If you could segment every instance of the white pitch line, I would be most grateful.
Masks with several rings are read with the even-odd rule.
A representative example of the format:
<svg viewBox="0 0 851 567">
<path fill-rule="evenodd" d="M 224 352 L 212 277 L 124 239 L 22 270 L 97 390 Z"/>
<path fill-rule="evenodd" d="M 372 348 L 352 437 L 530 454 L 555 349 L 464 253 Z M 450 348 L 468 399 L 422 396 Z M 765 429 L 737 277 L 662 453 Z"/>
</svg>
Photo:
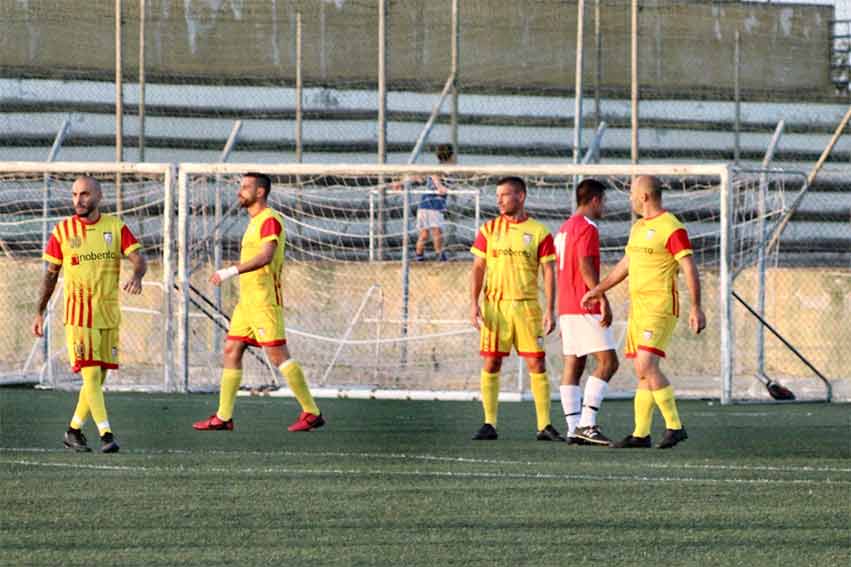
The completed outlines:
<svg viewBox="0 0 851 567">
<path fill-rule="evenodd" d="M 222 467 L 205 467 L 198 472 L 249 475 L 258 474 L 278 474 L 300 476 L 310 475 L 315 476 L 370 477 L 388 477 L 461 478 L 481 478 L 501 480 L 548 480 L 606 482 L 616 481 L 627 482 L 655 482 L 709 484 L 787 484 L 828 486 L 833 485 L 851 485 L 851 481 L 796 479 L 709 479 L 689 477 L 657 477 L 642 475 L 600 475 L 544 473 L 540 472 L 520 473 L 452 471 L 388 471 L 369 469 L 303 469 L 280 467 L 243 468 L 237 469 Z M 43 462 L 24 460 L 0 460 L 0 464 L 40 467 L 151 473 L 190 473 L 195 471 L 184 467 L 162 467 L 73 463 Z"/>
<path fill-rule="evenodd" d="M 219 455 L 229 456 L 253 455 L 263 457 L 285 456 L 290 457 L 322 457 L 427 461 L 481 465 L 522 466 L 536 466 L 559 465 L 564 463 L 553 461 L 532 461 L 489 459 L 421 454 L 385 453 L 334 452 L 322 451 L 316 452 L 294 451 L 235 451 L 215 450 L 195 451 L 183 449 L 166 449 L 160 450 L 142 449 L 134 450 L 125 450 L 123 454 L 136 455 Z M 639 468 L 661 469 L 712 470 L 794 473 L 820 472 L 837 473 L 851 473 L 851 468 L 799 466 L 743 465 L 732 465 L 705 463 L 628 463 L 632 466 Z M 25 447 L 19 448 L 7 447 L 0 447 L 0 453 L 68 453 L 68 449 Z M 595 467 L 623 467 L 625 462 L 599 462 L 587 461 L 570 461 L 570 464 Z M 605 450 L 592 448 L 588 450 Z"/>
</svg>

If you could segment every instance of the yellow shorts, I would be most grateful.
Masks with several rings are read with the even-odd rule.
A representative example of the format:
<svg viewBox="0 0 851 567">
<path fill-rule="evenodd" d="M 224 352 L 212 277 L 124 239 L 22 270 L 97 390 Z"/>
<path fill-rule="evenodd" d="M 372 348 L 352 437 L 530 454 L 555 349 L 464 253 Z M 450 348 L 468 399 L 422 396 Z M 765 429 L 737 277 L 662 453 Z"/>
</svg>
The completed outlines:
<svg viewBox="0 0 851 567">
<path fill-rule="evenodd" d="M 65 325 L 65 332 L 69 360 L 73 372 L 79 372 L 82 367 L 99 366 L 105 369 L 118 369 L 118 344 L 119 332 L 118 328 L 93 328 Z"/>
<path fill-rule="evenodd" d="M 628 318 L 625 351 L 625 358 L 635 358 L 639 349 L 651 352 L 661 357 L 666 357 L 666 349 L 670 341 L 677 323 L 678 318 L 672 314 L 658 313 L 637 313 L 631 310 Z"/>
<path fill-rule="evenodd" d="M 509 355 L 513 345 L 520 357 L 543 358 L 545 354 L 542 321 L 542 313 L 538 300 L 513 301 L 508 299 L 496 302 L 485 301 L 483 305 L 483 324 L 481 329 L 480 354 L 484 357 L 503 357 Z"/>
<path fill-rule="evenodd" d="M 282 309 L 276 306 L 261 307 L 249 306 L 238 303 L 233 313 L 228 331 L 227 339 L 246 343 L 253 346 L 278 346 L 286 344 L 285 326 Z"/>
</svg>

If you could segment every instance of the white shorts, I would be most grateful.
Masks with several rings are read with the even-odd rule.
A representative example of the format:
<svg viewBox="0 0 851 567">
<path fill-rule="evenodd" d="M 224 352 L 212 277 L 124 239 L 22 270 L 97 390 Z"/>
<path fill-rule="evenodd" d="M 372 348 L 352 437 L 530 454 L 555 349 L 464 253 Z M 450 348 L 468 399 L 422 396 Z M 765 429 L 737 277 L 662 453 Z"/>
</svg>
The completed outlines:
<svg viewBox="0 0 851 567">
<path fill-rule="evenodd" d="M 562 339 L 563 355 L 581 357 L 591 353 L 617 349 L 611 326 L 600 327 L 601 314 L 568 314 L 559 316 L 559 323 Z"/>
<path fill-rule="evenodd" d="M 442 229 L 444 222 L 444 216 L 443 211 L 431 209 L 421 209 L 423 208 L 417 210 L 417 230 L 427 230 L 433 228 Z"/>
</svg>

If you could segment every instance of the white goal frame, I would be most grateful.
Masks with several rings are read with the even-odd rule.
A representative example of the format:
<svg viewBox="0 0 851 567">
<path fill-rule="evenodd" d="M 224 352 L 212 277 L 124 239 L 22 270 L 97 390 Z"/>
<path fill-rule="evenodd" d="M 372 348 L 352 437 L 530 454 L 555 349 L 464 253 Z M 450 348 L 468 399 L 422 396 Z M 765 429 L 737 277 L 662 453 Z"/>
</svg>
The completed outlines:
<svg viewBox="0 0 851 567">
<path fill-rule="evenodd" d="M 180 290 L 177 332 L 179 374 L 174 383 L 189 385 L 189 322 L 190 300 L 188 283 L 190 274 L 189 249 L 188 183 L 191 176 L 208 176 L 237 175 L 251 171 L 259 171 L 269 175 L 310 176 L 359 176 L 390 177 L 418 176 L 439 173 L 449 176 L 483 174 L 495 177 L 511 175 L 579 177 L 586 176 L 616 176 L 625 177 L 647 175 L 683 177 L 688 176 L 711 177 L 717 179 L 719 188 L 720 229 L 719 282 L 720 366 L 722 374 L 721 402 L 725 404 L 731 403 L 735 364 L 732 307 L 732 226 L 730 218 L 733 210 L 731 183 L 732 167 L 727 163 L 705 164 L 591 165 L 500 166 L 354 165 L 293 164 L 277 165 L 253 163 L 210 164 L 206 163 L 182 163 L 179 167 L 177 192 L 178 217 L 177 230 L 178 254 L 177 284 Z M 410 399 L 478 399 L 478 393 L 445 392 L 426 390 L 395 390 L 347 391 L 343 389 L 330 389 L 317 394 L 345 397 L 395 398 Z M 505 399 L 524 399 L 523 394 L 500 396 Z M 406 187 L 404 203 L 408 204 L 408 191 Z"/>
</svg>

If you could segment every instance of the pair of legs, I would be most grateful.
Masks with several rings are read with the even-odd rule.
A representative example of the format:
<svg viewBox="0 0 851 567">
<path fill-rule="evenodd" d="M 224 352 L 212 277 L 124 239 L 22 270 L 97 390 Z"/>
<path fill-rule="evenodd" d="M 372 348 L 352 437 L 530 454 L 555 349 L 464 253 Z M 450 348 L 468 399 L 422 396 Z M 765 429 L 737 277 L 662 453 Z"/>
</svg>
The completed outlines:
<svg viewBox="0 0 851 567">
<path fill-rule="evenodd" d="M 568 430 L 568 438 L 577 437 L 587 442 L 604 445 L 609 442 L 597 429 L 596 417 L 606 393 L 609 381 L 620 366 L 614 348 L 581 356 L 565 355 L 563 374 L 560 389 L 561 399 Z M 595 358 L 595 369 L 586 381 L 584 395 L 580 387 L 580 381 L 586 367 L 588 356 Z"/>
<path fill-rule="evenodd" d="M 566 313 L 559 316 L 559 322 L 562 338 L 562 351 L 564 359 L 564 367 L 560 390 L 562 406 L 568 430 L 568 441 L 580 444 L 609 445 L 609 440 L 599 430 L 595 420 L 611 378 L 617 370 L 619 365 L 615 350 L 616 344 L 611 327 L 602 325 L 602 315 L 598 313 Z M 594 356 L 596 363 L 594 372 L 586 381 L 584 395 L 580 387 L 580 381 L 589 356 Z"/>
<path fill-rule="evenodd" d="M 670 448 L 687 437 L 679 417 L 673 389 L 659 366 L 676 326 L 677 318 L 674 314 L 660 313 L 643 313 L 632 309 L 627 323 L 626 356 L 634 359 L 634 367 L 637 380 L 636 394 L 634 400 L 634 414 L 635 426 L 632 434 L 613 446 L 619 448 L 637 447 L 644 448 L 652 446 L 650 435 L 654 410 L 657 406 L 665 419 L 666 429 L 664 437 L 658 448 Z"/>
<path fill-rule="evenodd" d="M 669 381 L 660 368 L 661 357 L 657 354 L 650 351 L 640 349 L 635 353 L 634 363 L 635 373 L 638 379 L 635 401 L 635 429 L 632 436 L 641 438 L 650 436 L 654 407 L 658 406 L 666 422 L 666 429 L 673 430 L 682 429 L 682 424 L 680 420 L 672 388 Z"/>
<path fill-rule="evenodd" d="M 109 453 L 119 451 L 119 446 L 115 441 L 108 418 L 103 391 L 103 387 L 108 369 L 118 369 L 117 359 L 119 334 L 117 328 L 93 328 L 71 325 L 66 325 L 65 330 L 68 355 L 73 370 L 80 373 L 83 384 L 80 390 L 76 407 L 64 439 L 65 446 L 76 451 L 89 451 L 85 437 L 81 431 L 90 414 L 94 421 L 102 442 L 101 451 Z"/>
<path fill-rule="evenodd" d="M 80 369 L 83 384 L 80 390 L 76 407 L 64 439 L 64 445 L 68 448 L 79 452 L 89 451 L 86 439 L 82 432 L 82 428 L 90 414 L 98 429 L 99 435 L 102 441 L 101 451 L 107 453 L 118 452 L 119 446 L 114 438 L 108 419 L 103 390 L 107 370 L 97 365 L 91 365 Z"/>
<path fill-rule="evenodd" d="M 550 387 L 547 375 L 543 348 L 542 313 L 537 300 L 508 300 L 492 301 L 488 300 L 483 303 L 480 342 L 480 353 L 483 358 L 483 368 L 481 374 L 481 395 L 484 412 L 484 426 L 473 439 L 496 439 L 499 380 L 503 357 L 508 355 L 512 348 L 525 360 L 530 373 L 530 380 L 535 406 L 538 436 L 538 440 L 562 440 L 561 436 L 552 427 L 550 417 Z"/>
<path fill-rule="evenodd" d="M 198 430 L 232 430 L 234 426 L 232 419 L 236 396 L 242 380 L 242 360 L 247 346 L 261 346 L 270 360 L 285 379 L 302 409 L 299 419 L 289 427 L 289 431 L 308 431 L 322 426 L 324 421 L 308 387 L 301 366 L 291 358 L 286 343 L 285 325 L 281 306 L 276 304 L 257 304 L 240 302 L 234 309 L 224 349 L 219 405 L 217 412 L 209 418 L 195 423 L 193 427 Z"/>
<path fill-rule="evenodd" d="M 286 344 L 279 341 L 274 342 L 282 344 L 273 344 L 261 345 L 270 361 L 279 371 L 286 380 L 302 409 L 300 420 L 315 420 L 321 415 L 320 411 L 313 398 L 300 365 L 292 359 Z M 242 380 L 242 360 L 246 349 L 251 343 L 229 337 L 225 343 L 222 378 L 221 382 L 219 406 L 215 416 L 222 423 L 231 423 L 235 403 L 236 395 Z M 322 426 L 318 423 L 315 427 Z"/>
<path fill-rule="evenodd" d="M 426 243 L 430 234 L 433 243 L 436 255 L 440 257 L 443 251 L 442 235 L 442 231 L 440 227 L 432 226 L 434 227 L 424 228 L 419 231 L 419 235 L 416 244 L 416 257 L 424 257 L 426 244 Z"/>
<path fill-rule="evenodd" d="M 546 371 L 545 357 L 534 354 L 524 356 L 529 372 L 536 414 L 536 424 L 539 440 L 560 440 L 560 435 L 552 427 L 550 417 L 550 386 Z M 495 438 L 495 430 L 497 425 L 498 411 L 499 381 L 503 356 L 495 356 L 483 355 L 483 368 L 481 374 L 481 395 L 484 413 L 484 421 L 485 427 L 490 426 L 493 430 L 493 438 Z M 474 439 L 483 438 L 477 434 Z"/>
</svg>

